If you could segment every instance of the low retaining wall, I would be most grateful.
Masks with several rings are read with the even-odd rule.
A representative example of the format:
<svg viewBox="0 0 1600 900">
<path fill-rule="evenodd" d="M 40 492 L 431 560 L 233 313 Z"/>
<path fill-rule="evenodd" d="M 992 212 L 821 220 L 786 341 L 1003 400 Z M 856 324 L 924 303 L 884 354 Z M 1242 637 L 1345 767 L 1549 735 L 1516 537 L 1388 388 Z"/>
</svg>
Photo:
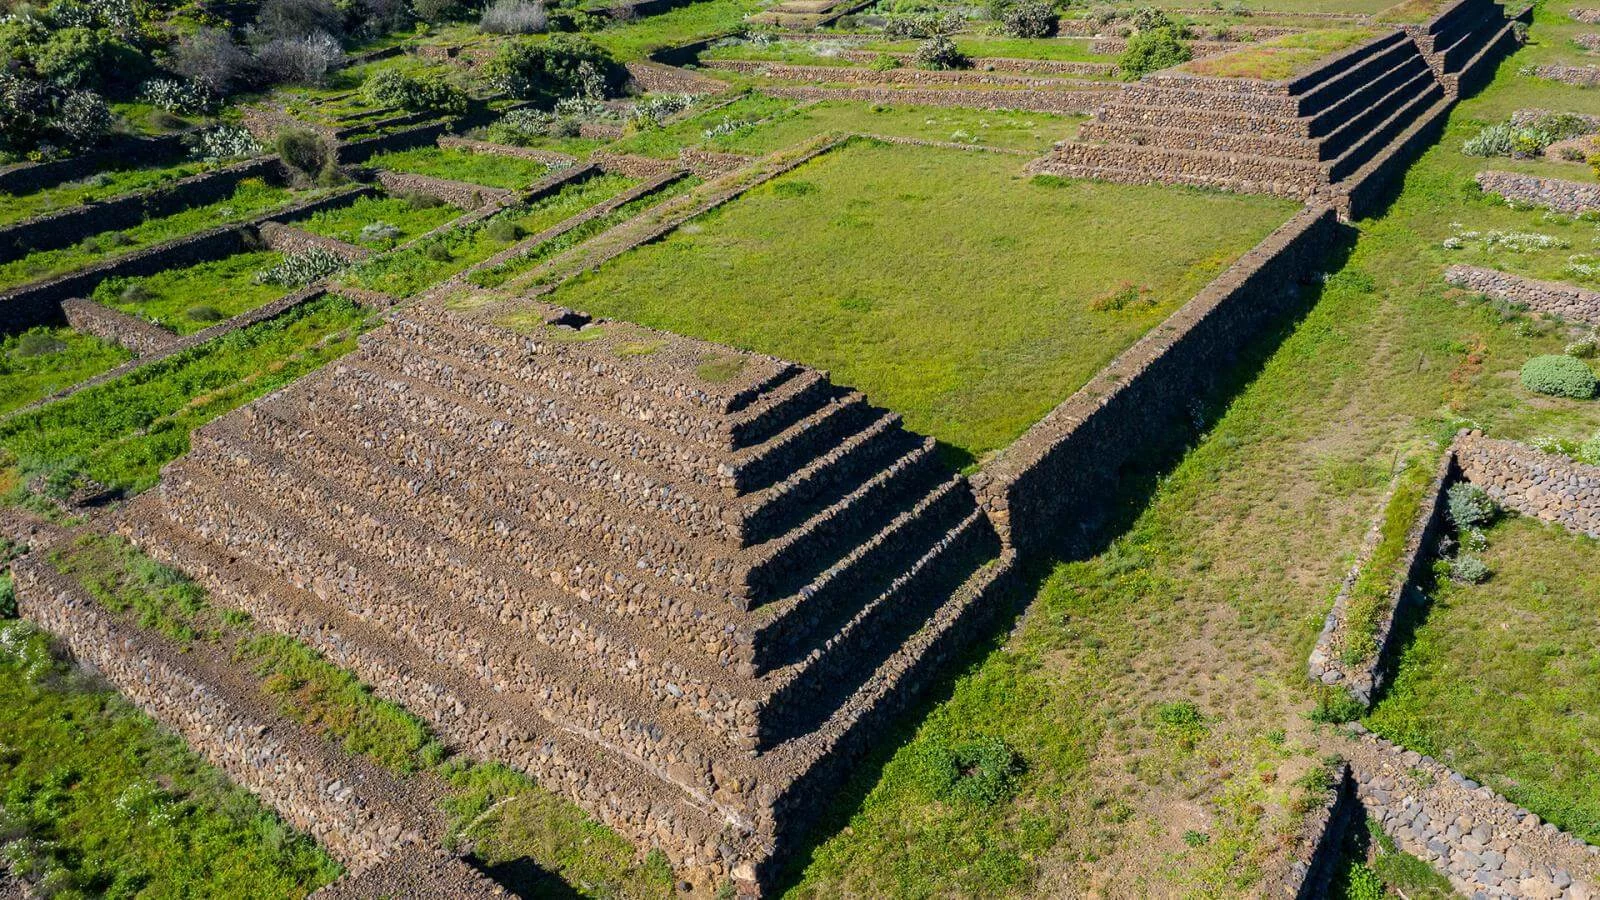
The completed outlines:
<svg viewBox="0 0 1600 900">
<path fill-rule="evenodd" d="M 361 165 L 380 153 L 405 150 L 435 143 L 439 137 L 449 132 L 455 123 L 449 120 L 426 123 L 386 134 L 340 144 L 337 157 L 342 165 Z"/>
<path fill-rule="evenodd" d="M 298 253 L 315 248 L 324 249 L 348 261 L 357 261 L 371 256 L 372 252 L 366 248 L 348 243 L 337 239 L 320 235 L 277 221 L 269 221 L 261 224 L 258 229 L 261 239 L 269 249 L 290 254 Z"/>
<path fill-rule="evenodd" d="M 1499 171 L 1484 171 L 1477 174 L 1476 183 L 1485 192 L 1500 196 L 1511 202 L 1543 207 L 1572 216 L 1590 210 L 1600 210 L 1600 184 L 1579 182 Z"/>
<path fill-rule="evenodd" d="M 816 100 L 839 99 L 887 105 L 919 105 L 950 108 L 1021 110 L 1069 115 L 1088 115 L 1117 94 L 1117 90 L 1045 90 L 1029 89 L 1007 90 L 867 87 L 835 88 L 807 85 L 779 86 L 762 86 L 762 93 L 787 99 Z"/>
<path fill-rule="evenodd" d="M 1068 62 L 1051 60 L 997 57 L 977 57 L 972 60 L 972 70 L 979 72 L 1046 73 L 1065 75 L 1115 75 L 1117 70 L 1116 64 L 1108 62 Z M 879 52 L 867 50 L 840 50 L 833 53 L 839 58 L 853 62 L 870 63 L 885 55 L 907 66 L 914 64 L 916 54 L 901 52 Z"/>
<path fill-rule="evenodd" d="M 1351 724 L 1357 735 L 1343 750 L 1355 780 L 1359 799 L 1368 813 L 1404 851 L 1432 863 L 1461 893 L 1475 897 L 1566 898 L 1577 900 L 1600 896 L 1600 851 L 1540 820 L 1537 816 L 1432 759 L 1367 733 L 1359 724 Z"/>
<path fill-rule="evenodd" d="M 1590 66 L 1542 65 L 1533 67 L 1533 74 L 1537 77 L 1553 80 L 1562 83 L 1582 87 L 1592 87 L 1600 84 L 1600 67 Z"/>
<path fill-rule="evenodd" d="M 681 171 L 684 166 L 676 160 L 668 160 L 628 154 L 616 154 L 603 151 L 596 151 L 590 155 L 590 162 L 599 167 L 603 172 L 619 174 L 632 178 L 653 179 Z"/>
<path fill-rule="evenodd" d="M 449 135 L 441 135 L 435 142 L 442 149 L 457 149 L 469 152 L 526 159 L 551 165 L 572 165 L 577 161 L 570 155 L 532 148 L 525 148 Z"/>
<path fill-rule="evenodd" d="M 273 318 L 299 305 L 318 298 L 326 292 L 324 287 L 318 284 L 300 290 L 189 335 L 179 337 L 162 349 L 154 351 L 0 416 L 1 422 L 99 385 L 202 344 L 223 334 Z"/>
<path fill-rule="evenodd" d="M 515 191 L 409 173 L 379 170 L 375 178 L 388 193 L 395 195 L 420 194 L 432 197 L 463 210 L 472 211 L 489 204 L 500 206 L 512 201 L 515 197 Z"/>
<path fill-rule="evenodd" d="M 1027 550 L 1052 551 L 1081 526 L 1092 526 L 1104 516 L 1106 498 L 1113 495 L 1123 467 L 1174 439 L 1174 423 L 1186 421 L 1190 409 L 1264 326 L 1299 304 L 1297 285 L 1309 280 L 1329 254 L 1339 229 L 1332 207 L 1306 207 L 1260 243 L 1176 312 L 1112 361 L 1086 385 L 989 462 L 971 480 L 979 501 L 1007 545 Z"/>
<path fill-rule="evenodd" d="M 653 62 L 641 61 L 626 62 L 626 67 L 637 86 L 646 92 L 689 93 L 695 94 L 720 93 L 732 89 L 728 83 L 694 73 L 685 69 Z"/>
<path fill-rule="evenodd" d="M 774 78 L 787 81 L 830 83 L 846 82 L 873 85 L 975 85 L 988 87 L 1016 86 L 1040 89 L 1073 89 L 1099 84 L 1045 75 L 1032 75 L 972 70 L 930 70 L 915 68 L 898 68 L 881 71 L 864 67 L 789 64 L 756 60 L 711 60 L 704 64 L 707 68 Z"/>
<path fill-rule="evenodd" d="M 1306 816 L 1297 835 L 1287 863 L 1282 870 L 1268 873 L 1263 881 L 1261 896 L 1286 900 L 1319 900 L 1326 897 L 1342 856 L 1342 840 L 1359 805 L 1355 799 L 1353 784 L 1348 764 L 1340 764 L 1324 804 Z"/>
<path fill-rule="evenodd" d="M 1491 298 L 1523 305 L 1532 311 L 1594 325 L 1600 325 L 1600 293 L 1564 283 L 1531 279 L 1492 269 L 1457 264 L 1446 271 L 1445 280 L 1452 285 L 1486 295 Z"/>
<path fill-rule="evenodd" d="M 244 234 L 270 220 L 306 215 L 343 204 L 375 192 L 373 188 L 362 185 L 266 213 L 238 224 L 222 226 L 162 243 L 73 272 L 0 293 L 0 319 L 8 329 L 19 329 L 61 321 L 60 302 L 75 297 L 89 296 L 100 281 L 112 276 L 129 277 L 152 275 L 168 269 L 221 258 L 243 249 Z"/>
<path fill-rule="evenodd" d="M 1401 607 L 1411 588 L 1430 563 L 1430 552 L 1447 526 L 1444 498 L 1445 486 L 1458 474 L 1452 450 L 1446 450 L 1417 510 L 1401 553 L 1394 565 L 1394 579 L 1383 603 L 1383 611 L 1373 633 L 1376 649 L 1368 659 L 1355 663 L 1346 662 L 1342 654 L 1351 637 L 1346 630 L 1350 595 L 1379 542 L 1389 503 L 1394 494 L 1394 485 L 1386 495 L 1356 563 L 1345 578 L 1308 661 L 1308 676 L 1322 684 L 1343 686 L 1360 704 L 1369 705 L 1374 695 L 1381 687 L 1393 647 L 1394 625 Z"/>
<path fill-rule="evenodd" d="M 151 322 L 87 299 L 72 298 L 62 302 L 61 309 L 70 327 L 74 330 L 121 346 L 139 356 L 161 351 L 171 346 L 179 338 L 176 334 Z"/>
<path fill-rule="evenodd" d="M 681 166 L 704 178 L 713 178 L 738 169 L 750 163 L 754 158 L 732 153 L 723 153 L 694 148 L 684 148 L 679 151 L 678 161 Z"/>
<path fill-rule="evenodd" d="M 249 178 L 281 179 L 282 167 L 276 157 L 264 157 L 184 178 L 171 184 L 103 201 L 93 202 L 36 217 L 0 229 L 0 263 L 14 261 L 34 251 L 56 249 L 73 245 L 92 234 L 135 226 L 150 218 L 166 216 L 189 208 L 219 201 L 231 195 L 242 181 Z"/>
<path fill-rule="evenodd" d="M 113 138 L 108 145 L 90 152 L 44 162 L 17 164 L 0 168 L 0 191 L 13 194 L 23 194 L 91 176 L 111 165 L 124 166 L 130 164 L 147 165 L 175 161 L 184 152 L 185 133 L 153 137 L 137 137 Z"/>
<path fill-rule="evenodd" d="M 394 843 L 415 839 L 416 825 L 391 795 L 401 793 L 388 773 L 315 738 L 271 709 L 260 695 L 252 696 L 227 677 L 228 666 L 209 665 L 196 653 L 185 653 L 151 632 L 125 624 L 44 562 L 30 556 L 12 564 L 20 610 L 23 616 L 58 636 L 76 658 L 90 665 L 133 704 L 180 735 L 196 751 L 279 812 L 289 823 L 307 832 L 353 870 L 378 864 Z"/>
<path fill-rule="evenodd" d="M 1458 436 L 1455 443 L 1455 455 L 1464 477 L 1485 490 L 1502 507 L 1549 522 L 1559 524 L 1571 531 L 1600 539 L 1600 467 L 1583 464 L 1562 455 L 1546 453 L 1516 442 L 1486 438 L 1480 431 L 1470 431 Z"/>
</svg>

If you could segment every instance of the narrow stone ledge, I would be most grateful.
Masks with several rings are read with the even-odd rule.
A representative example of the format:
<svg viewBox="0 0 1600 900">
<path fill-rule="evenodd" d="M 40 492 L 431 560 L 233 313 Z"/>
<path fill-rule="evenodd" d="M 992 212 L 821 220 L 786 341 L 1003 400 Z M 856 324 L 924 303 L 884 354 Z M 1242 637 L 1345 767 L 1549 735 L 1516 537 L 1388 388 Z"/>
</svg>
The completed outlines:
<svg viewBox="0 0 1600 900">
<path fill-rule="evenodd" d="M 1403 748 L 1353 725 L 1354 739 L 1341 748 L 1354 776 L 1358 797 L 1368 813 L 1402 849 L 1431 863 L 1462 894 L 1492 898 L 1546 898 L 1550 900 L 1588 900 L 1600 895 L 1600 848 L 1591 846 L 1431 758 Z"/>
<path fill-rule="evenodd" d="M 1589 211 L 1600 210 L 1600 184 L 1586 183 L 1507 172 L 1490 170 L 1477 173 L 1475 181 L 1484 192 L 1500 196 L 1509 202 L 1544 207 L 1560 213 L 1575 215 Z"/>
<path fill-rule="evenodd" d="M 1493 299 L 1521 304 L 1535 312 L 1600 326 L 1600 292 L 1559 282 L 1530 279 L 1492 269 L 1457 264 L 1445 272 L 1445 280 L 1455 286 L 1483 294 Z"/>
<path fill-rule="evenodd" d="M 1497 503 L 1514 511 L 1563 526 L 1573 532 L 1600 539 L 1600 466 L 1585 465 L 1562 455 L 1543 452 L 1519 443 L 1487 438 L 1479 431 L 1469 431 L 1457 436 L 1454 453 L 1465 479 L 1485 489 Z"/>
<path fill-rule="evenodd" d="M 576 163 L 576 159 L 569 155 L 532 148 L 526 148 L 450 135 L 441 135 L 436 142 L 441 149 L 457 149 L 475 153 L 525 159 L 552 165 L 568 166 Z"/>
<path fill-rule="evenodd" d="M 409 173 L 380 170 L 377 174 L 377 182 L 392 195 L 419 194 L 430 196 L 461 209 L 474 211 L 490 205 L 502 206 L 512 201 L 516 195 L 515 191 Z"/>
<path fill-rule="evenodd" d="M 179 339 L 176 334 L 151 322 L 87 299 L 72 298 L 62 302 L 61 307 L 70 327 L 76 331 L 114 343 L 140 356 L 165 350 Z"/>
<path fill-rule="evenodd" d="M 277 221 L 270 221 L 262 224 L 257 230 L 266 248 L 288 254 L 300 253 L 315 248 L 326 250 L 347 261 L 354 262 L 370 257 L 373 253 L 368 249 L 333 238 L 320 235 Z"/>
</svg>

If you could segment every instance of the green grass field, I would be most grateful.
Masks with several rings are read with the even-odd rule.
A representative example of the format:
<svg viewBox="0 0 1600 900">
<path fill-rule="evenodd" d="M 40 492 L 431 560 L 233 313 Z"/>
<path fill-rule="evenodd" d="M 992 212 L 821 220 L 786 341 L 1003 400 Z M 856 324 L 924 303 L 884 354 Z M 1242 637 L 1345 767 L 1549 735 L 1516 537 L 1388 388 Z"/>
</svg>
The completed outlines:
<svg viewBox="0 0 1600 900">
<path fill-rule="evenodd" d="M 367 162 L 371 167 L 481 185 L 492 188 L 515 190 L 527 188 L 550 172 L 549 167 L 533 160 L 434 147 L 422 148 L 378 154 Z"/>
<path fill-rule="evenodd" d="M 758 94 L 749 94 L 735 100 L 730 104 L 721 106 L 659 128 L 648 129 L 625 137 L 606 148 L 608 152 L 635 154 L 660 158 L 675 158 L 681 148 L 715 144 L 717 139 L 707 136 L 708 129 L 743 127 L 747 128 L 792 108 L 795 102 Z"/>
<path fill-rule="evenodd" d="M 17 621 L 0 622 L 0 730 L 0 805 L 5 811 L 7 860 L 12 873 L 37 878 L 56 897 L 194 897 L 231 895 L 247 884 L 255 896 L 299 898 L 336 878 L 341 868 L 308 838 L 293 831 L 249 793 L 230 784 L 224 776 L 95 679 L 72 671 L 50 656 L 48 637 Z"/>
<path fill-rule="evenodd" d="M 1488 530 L 1489 548 L 1481 555 L 1494 574 L 1481 585 L 1442 584 L 1432 597 L 1432 604 L 1404 656 L 1396 681 L 1364 722 L 1376 732 L 1404 746 L 1432 756 L 1585 840 L 1600 843 L 1600 605 L 1600 543 L 1527 518 L 1511 517 Z"/>
<path fill-rule="evenodd" d="M 105 371 L 129 359 L 132 354 L 115 345 L 61 326 L 40 326 L 19 334 L 9 335 L 0 340 L 0 416 Z"/>
<path fill-rule="evenodd" d="M 114 278 L 105 280 L 95 289 L 93 299 L 124 312 L 150 320 L 179 334 L 190 334 L 279 298 L 291 290 L 281 285 L 257 282 L 256 275 L 281 261 L 284 255 L 271 251 L 241 253 L 217 260 L 140 278 Z"/>
<path fill-rule="evenodd" d="M 389 197 L 362 197 L 351 204 L 321 211 L 288 223 L 310 232 L 377 250 L 383 250 L 417 237 L 461 215 L 463 211 L 447 205 L 415 202 L 407 198 Z"/>
<path fill-rule="evenodd" d="M 799 144 L 811 136 L 831 131 L 870 134 L 994 147 L 1042 153 L 1059 141 L 1072 138 L 1085 117 L 1016 111 L 980 110 L 909 105 L 880 105 L 838 100 L 828 100 L 773 115 L 769 120 L 706 141 L 705 146 L 714 151 L 761 155 Z"/>
<path fill-rule="evenodd" d="M 191 430 L 340 356 L 354 346 L 355 333 L 366 326 L 368 313 L 343 298 L 326 298 L 302 305 L 276 318 L 241 329 L 0 424 L 0 485 L 11 491 L 33 474 L 62 473 L 58 483 L 71 484 L 73 475 L 83 474 L 114 490 L 137 491 L 155 484 L 161 466 L 187 451 Z"/>
<path fill-rule="evenodd" d="M 186 161 L 152 166 L 113 167 L 89 177 L 24 194 L 0 194 L 0 226 L 47 213 L 74 207 L 93 201 L 101 201 L 137 191 L 148 190 L 204 171 L 211 167 L 202 163 Z"/>
<path fill-rule="evenodd" d="M 151 219 L 131 228 L 91 235 L 75 245 L 59 249 L 33 252 L 22 258 L 0 265 L 0 289 L 65 274 L 157 244 L 218 226 L 249 219 L 296 201 L 316 197 L 315 192 L 299 192 L 272 186 L 258 179 L 246 179 L 228 199 L 164 217 Z"/>
<path fill-rule="evenodd" d="M 554 303 L 764 352 L 827 369 L 837 381 L 863 390 L 872 400 L 904 414 L 909 427 L 946 442 L 957 461 L 974 459 L 1006 445 L 1112 358 L 1288 217 L 1294 207 L 1282 201 L 1184 190 L 1025 180 L 1016 157 L 862 142 L 830 153 L 655 242 L 572 281 L 550 296 Z"/>
</svg>

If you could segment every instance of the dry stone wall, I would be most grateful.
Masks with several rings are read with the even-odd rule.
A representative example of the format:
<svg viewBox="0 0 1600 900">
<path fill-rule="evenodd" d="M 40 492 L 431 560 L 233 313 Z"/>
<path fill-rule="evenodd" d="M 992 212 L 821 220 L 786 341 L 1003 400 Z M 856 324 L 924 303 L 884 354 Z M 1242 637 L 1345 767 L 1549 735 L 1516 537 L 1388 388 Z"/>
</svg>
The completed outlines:
<svg viewBox="0 0 1600 900">
<path fill-rule="evenodd" d="M 1339 228 L 1332 208 L 1314 206 L 1301 212 L 1255 247 L 1164 322 L 1113 361 L 1090 382 L 982 468 L 972 481 L 981 503 L 1007 544 L 1026 551 L 1050 551 L 1071 538 L 1079 525 L 1091 525 L 1103 517 L 1102 499 L 1112 494 L 1122 466 L 1172 438 L 1174 423 L 1184 421 L 1191 404 L 1265 325 L 1299 303 L 1297 286 L 1313 278 L 1332 247 Z"/>
<path fill-rule="evenodd" d="M 454 181 L 416 174 L 379 170 L 376 176 L 378 183 L 392 195 L 418 194 L 433 197 L 455 207 L 470 211 L 479 209 L 487 205 L 502 206 L 514 200 L 516 195 L 514 191 L 487 187 L 470 183 Z"/>
<path fill-rule="evenodd" d="M 526 159 L 556 166 L 572 166 L 576 161 L 572 156 L 551 151 L 534 148 L 525 148 L 450 135 L 441 135 L 436 142 L 441 149 L 458 149 L 470 152 Z"/>
<path fill-rule="evenodd" d="M 1600 210 L 1600 184 L 1578 182 L 1503 171 L 1483 171 L 1476 175 L 1476 183 L 1484 192 L 1501 196 L 1511 203 L 1542 207 L 1573 216 L 1588 211 Z"/>
<path fill-rule="evenodd" d="M 982 72 L 1044 73 L 1062 75 L 1083 75 L 1110 76 L 1116 74 L 1117 68 L 1115 63 L 1074 62 L 996 57 L 978 57 L 973 60 L 973 69 Z M 871 63 L 885 56 L 895 59 L 903 65 L 914 64 L 914 53 L 886 53 L 863 50 L 841 50 L 833 52 L 838 58 L 857 63 Z"/>
<path fill-rule="evenodd" d="M 728 90 L 730 86 L 725 82 L 695 73 L 679 67 L 644 61 L 629 61 L 625 66 L 637 86 L 647 92 L 706 94 L 718 94 Z"/>
<path fill-rule="evenodd" d="M 258 229 L 259 236 L 267 248 L 288 254 L 302 253 L 312 249 L 326 250 L 347 261 L 357 261 L 369 257 L 372 253 L 368 249 L 333 238 L 320 235 L 277 221 L 269 221 L 261 224 Z"/>
<path fill-rule="evenodd" d="M 403 799 L 406 793 L 386 771 L 308 735 L 272 711 L 269 704 L 229 674 L 230 666 L 209 662 L 202 654 L 184 653 L 157 635 L 121 621 L 36 556 L 12 563 L 21 614 L 59 637 L 78 659 L 90 665 L 138 707 L 185 738 L 189 745 L 334 853 L 346 865 L 357 870 L 379 863 L 391 846 L 417 837 L 417 817 Z"/>
<path fill-rule="evenodd" d="M 930 70 L 914 68 L 900 68 L 883 71 L 862 67 L 790 64 L 757 60 L 719 60 L 708 60 L 704 65 L 708 68 L 763 76 L 787 81 L 905 85 L 976 85 L 986 87 L 1021 87 L 1037 89 L 1078 89 L 1099 84 L 1050 76 L 974 70 Z"/>
<path fill-rule="evenodd" d="M 1035 111 L 1068 115 L 1087 114 L 1115 95 L 1115 89 L 1098 90 L 982 89 L 899 88 L 879 87 L 832 88 L 814 85 L 763 86 L 762 93 L 790 99 L 811 100 L 838 99 L 890 105 L 920 105 L 937 107 Z"/>
<path fill-rule="evenodd" d="M 282 166 L 274 156 L 241 163 L 181 179 L 168 185 L 103 201 L 90 202 L 0 228 L 0 262 L 9 262 L 33 252 L 71 246 L 88 235 L 135 226 L 150 218 L 157 218 L 224 199 L 232 194 L 241 181 L 250 178 L 281 180 Z"/>
<path fill-rule="evenodd" d="M 1455 265 L 1446 270 L 1445 279 L 1449 284 L 1499 300 L 1520 304 L 1535 312 L 1600 326 L 1600 292 L 1558 282 L 1537 280 L 1482 267 Z"/>
<path fill-rule="evenodd" d="M 140 356 L 165 350 L 178 340 L 178 336 L 154 323 L 86 299 L 74 298 L 62 302 L 61 307 L 69 326 L 78 332 L 96 337 L 121 346 Z"/>
<path fill-rule="evenodd" d="M 1463 895 L 1490 898 L 1545 898 L 1549 900 L 1590 900 L 1600 896 L 1600 849 L 1586 844 L 1435 760 L 1372 735 L 1353 722 L 1354 739 L 1342 749 L 1354 775 L 1358 797 L 1368 813 L 1404 851 L 1434 864 Z"/>
<path fill-rule="evenodd" d="M 1561 525 L 1571 531 L 1600 539 L 1600 467 L 1583 464 L 1562 455 L 1546 453 L 1515 442 L 1486 438 L 1480 431 L 1470 431 L 1458 437 L 1455 444 L 1455 454 L 1464 477 L 1487 491 L 1500 505 L 1520 513 Z"/>
<path fill-rule="evenodd" d="M 1548 64 L 1533 67 L 1533 74 L 1537 77 L 1544 78 L 1579 87 L 1592 87 L 1600 84 L 1600 67 L 1590 65 L 1578 66 Z"/>
<path fill-rule="evenodd" d="M 683 166 L 675 160 L 664 159 L 628 154 L 617 154 L 604 151 L 596 151 L 590 155 L 590 162 L 605 172 L 619 174 L 632 178 L 655 179 L 682 172 Z"/>
<path fill-rule="evenodd" d="M 70 298 L 89 296 L 100 281 L 109 277 L 132 277 L 153 275 L 169 269 L 221 258 L 242 250 L 249 230 L 269 220 L 307 215 L 319 210 L 341 205 L 374 192 L 371 187 L 362 185 L 340 190 L 328 195 L 270 212 L 238 224 L 221 226 L 143 249 L 70 273 L 0 293 L 0 309 L 5 311 L 4 320 L 12 327 L 27 327 L 61 321 L 60 303 Z"/>
<path fill-rule="evenodd" d="M 1437 543 L 1447 525 L 1443 500 L 1446 483 L 1458 475 L 1453 450 L 1447 450 L 1440 462 L 1409 529 L 1403 549 L 1395 564 L 1392 586 L 1385 598 L 1372 635 L 1377 650 L 1367 658 L 1354 662 L 1345 659 L 1342 652 L 1354 635 L 1349 634 L 1347 617 L 1350 595 L 1379 541 L 1387 505 L 1393 494 L 1393 487 L 1380 505 L 1380 512 L 1369 533 L 1358 560 L 1344 580 L 1308 661 L 1308 674 L 1321 684 L 1342 686 L 1358 702 L 1368 705 L 1382 686 L 1387 663 L 1391 657 L 1395 623 L 1402 605 L 1430 561 L 1430 551 Z"/>
</svg>

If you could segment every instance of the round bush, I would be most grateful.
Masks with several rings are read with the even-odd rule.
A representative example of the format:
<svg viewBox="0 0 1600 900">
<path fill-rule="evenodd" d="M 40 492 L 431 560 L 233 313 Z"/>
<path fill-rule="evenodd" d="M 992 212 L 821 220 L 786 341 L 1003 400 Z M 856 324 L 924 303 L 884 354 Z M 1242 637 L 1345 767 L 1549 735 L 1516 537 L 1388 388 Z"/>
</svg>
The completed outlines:
<svg viewBox="0 0 1600 900">
<path fill-rule="evenodd" d="M 43 331 L 30 331 L 20 336 L 17 340 L 13 352 L 18 358 L 30 358 L 57 353 L 66 350 L 66 344 L 57 338 Z"/>
<path fill-rule="evenodd" d="M 1491 573 L 1488 567 L 1478 556 L 1467 553 L 1461 553 L 1452 562 L 1450 567 L 1451 577 L 1460 582 L 1472 584 L 1480 583 L 1488 578 Z"/>
<path fill-rule="evenodd" d="M 189 308 L 185 311 L 185 316 L 192 321 L 202 323 L 211 323 L 220 321 L 226 318 L 225 314 L 213 306 L 207 305 L 197 305 Z"/>
<path fill-rule="evenodd" d="M 1553 396 L 1588 399 L 1594 396 L 1597 385 L 1596 377 L 1585 363 L 1573 357 L 1562 355 L 1544 355 L 1530 359 L 1521 370 L 1521 380 L 1524 386 L 1537 393 Z"/>
<path fill-rule="evenodd" d="M 931 740 L 923 744 L 913 758 L 912 778 L 929 794 L 939 800 L 968 803 L 980 806 L 990 806 L 1010 798 L 1015 790 L 1015 782 L 1023 769 L 1013 749 L 1002 739 L 989 737 L 953 745 L 941 739 Z"/>
<path fill-rule="evenodd" d="M 1483 488 L 1467 482 L 1458 482 L 1447 489 L 1447 512 L 1452 523 L 1459 529 L 1470 529 L 1484 525 L 1491 521 L 1496 511 L 1496 507 L 1493 500 Z"/>
<path fill-rule="evenodd" d="M 1142 30 L 1129 37 L 1126 48 L 1118 61 L 1119 70 L 1126 79 L 1135 80 L 1149 73 L 1181 64 L 1190 60 L 1192 56 L 1190 48 L 1179 40 L 1179 31 L 1173 27 L 1161 27 L 1151 30 Z"/>
</svg>

